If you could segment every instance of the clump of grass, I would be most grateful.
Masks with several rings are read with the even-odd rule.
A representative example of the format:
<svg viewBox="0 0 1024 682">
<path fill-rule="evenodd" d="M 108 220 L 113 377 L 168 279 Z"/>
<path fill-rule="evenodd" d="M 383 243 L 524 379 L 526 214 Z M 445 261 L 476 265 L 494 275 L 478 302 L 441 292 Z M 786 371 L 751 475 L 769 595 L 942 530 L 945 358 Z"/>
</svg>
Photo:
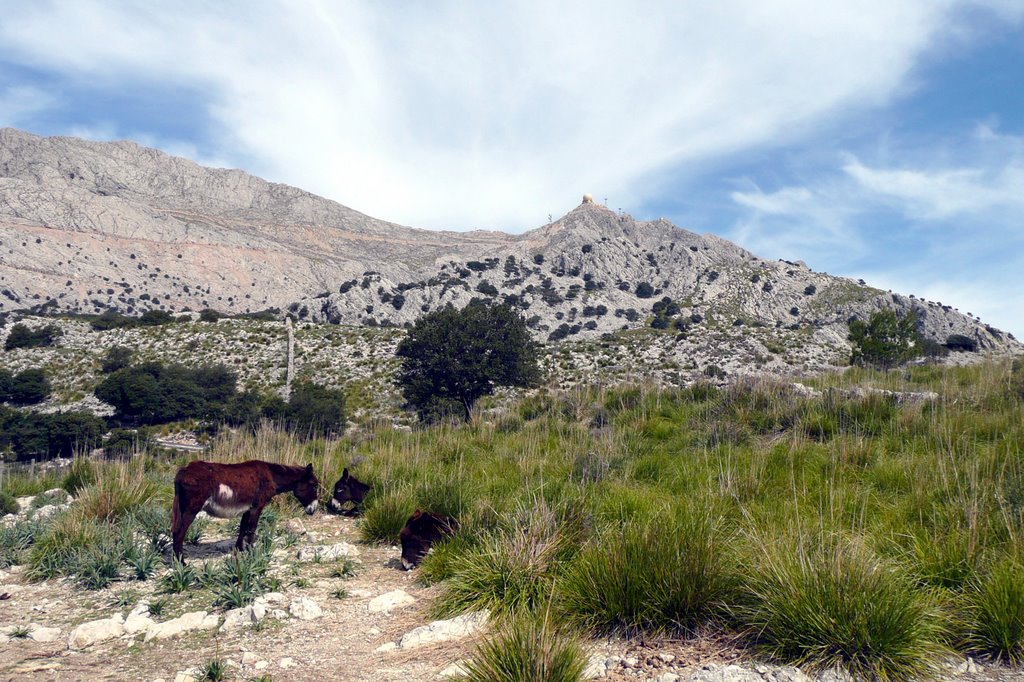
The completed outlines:
<svg viewBox="0 0 1024 682">
<path fill-rule="evenodd" d="M 781 660 L 820 669 L 843 666 L 856 677 L 881 680 L 901 680 L 927 677 L 944 652 L 942 619 L 929 595 L 915 589 L 913 582 L 894 568 L 885 564 L 859 544 L 827 539 L 814 549 L 777 544 L 764 547 L 761 564 L 747 582 L 749 602 L 737 611 L 741 621 L 749 628 L 760 648 Z"/>
<path fill-rule="evenodd" d="M 23 562 L 27 551 L 33 544 L 43 529 L 42 522 L 34 520 L 19 521 L 11 525 L 0 526 L 0 570 Z"/>
<path fill-rule="evenodd" d="M 194 675 L 194 679 L 200 682 L 221 682 L 228 679 L 228 667 L 226 661 L 222 659 L 212 659 L 207 661 L 199 667 Z"/>
<path fill-rule="evenodd" d="M 1015 665 L 1024 663 L 1024 566 L 1012 559 L 1004 559 L 993 566 L 984 578 L 974 581 L 966 596 L 969 625 L 968 646 L 969 650 L 987 654 Z"/>
<path fill-rule="evenodd" d="M 78 500 L 78 504 L 82 514 L 89 518 L 105 520 L 118 519 L 141 508 L 154 499 L 158 491 L 158 486 L 146 476 L 145 465 L 140 458 L 126 463 L 109 464 L 97 477 L 94 484 L 81 490 Z"/>
<path fill-rule="evenodd" d="M 31 625 L 15 625 L 7 632 L 7 636 L 13 639 L 23 639 L 28 638 L 32 631 Z"/>
<path fill-rule="evenodd" d="M 376 543 L 397 543 L 399 539 L 399 533 L 415 509 L 415 504 L 411 495 L 404 488 L 385 492 L 379 496 L 374 496 L 368 499 L 359 529 L 360 536 L 364 541 Z"/>
<path fill-rule="evenodd" d="M 355 560 L 349 557 L 344 557 L 338 565 L 331 569 L 329 573 L 329 577 L 336 578 L 350 578 L 355 576 L 358 564 Z"/>
<path fill-rule="evenodd" d="M 126 562 L 128 566 L 130 577 L 135 580 L 142 581 L 146 581 L 155 573 L 161 562 L 161 555 L 154 549 L 150 546 L 136 547 L 138 546 L 131 546 L 126 554 Z"/>
<path fill-rule="evenodd" d="M 651 520 L 625 524 L 604 534 L 580 552 L 559 582 L 558 605 L 567 621 L 596 633 L 689 631 L 718 614 L 731 592 L 734 580 L 726 558 L 730 535 L 711 505 L 694 504 L 658 516 Z"/>
<path fill-rule="evenodd" d="M 553 511 L 542 503 L 530 510 L 522 512 L 503 527 L 490 534 L 464 554 L 454 557 L 451 564 L 451 576 L 444 584 L 444 590 L 433 607 L 437 615 L 451 615 L 467 611 L 487 610 L 496 618 L 502 619 L 522 611 L 536 612 L 550 597 L 551 585 L 561 566 L 576 548 L 579 538 L 571 524 L 561 522 Z"/>
<path fill-rule="evenodd" d="M 159 618 L 163 616 L 169 604 L 169 599 L 165 597 L 160 597 L 150 601 L 148 607 L 149 615 L 154 618 Z"/>
<path fill-rule="evenodd" d="M 76 456 L 73 461 L 62 483 L 62 487 L 72 494 L 77 494 L 78 491 L 93 485 L 96 480 L 96 466 L 92 459 L 84 456 Z"/>
<path fill-rule="evenodd" d="M 137 602 L 139 594 L 134 590 L 128 589 L 118 590 L 111 598 L 110 601 L 110 605 L 117 607 L 124 607 L 133 605 Z"/>
<path fill-rule="evenodd" d="M 0 516 L 8 514 L 17 513 L 19 510 L 19 506 L 15 497 L 6 491 L 0 491 Z"/>
<path fill-rule="evenodd" d="M 214 583 L 215 604 L 229 608 L 238 608 L 251 603 L 259 596 L 277 586 L 277 581 L 269 575 L 271 549 L 269 543 L 258 543 L 244 552 L 236 552 L 225 560 Z"/>
<path fill-rule="evenodd" d="M 586 652 L 575 637 L 555 627 L 546 619 L 541 623 L 534 617 L 518 617 L 495 637 L 486 639 L 478 645 L 466 664 L 469 682 L 577 682 L 582 679 L 587 660 Z"/>
<path fill-rule="evenodd" d="M 192 567 L 176 559 L 173 559 L 169 570 L 162 578 L 160 584 L 160 588 L 162 592 L 172 594 L 179 594 L 189 589 L 196 581 L 196 577 Z"/>
<path fill-rule="evenodd" d="M 333 598 L 340 600 L 342 600 L 348 597 L 348 590 L 343 587 L 337 587 L 330 593 Z"/>
</svg>

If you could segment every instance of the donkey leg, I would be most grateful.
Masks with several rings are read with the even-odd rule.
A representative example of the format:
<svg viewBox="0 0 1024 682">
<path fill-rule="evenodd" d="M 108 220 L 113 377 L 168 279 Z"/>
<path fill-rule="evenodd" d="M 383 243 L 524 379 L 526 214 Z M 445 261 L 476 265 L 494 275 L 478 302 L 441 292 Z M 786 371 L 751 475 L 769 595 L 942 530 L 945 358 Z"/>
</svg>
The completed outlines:
<svg viewBox="0 0 1024 682">
<path fill-rule="evenodd" d="M 252 508 L 246 515 L 250 515 L 250 523 L 246 537 L 246 548 L 251 547 L 254 543 L 256 531 L 258 527 L 258 523 L 264 507 L 262 506 Z"/>
<path fill-rule="evenodd" d="M 256 526 L 252 520 L 253 510 L 251 509 L 243 514 L 240 521 L 239 532 L 235 547 L 239 551 L 243 551 L 246 547 L 247 539 L 251 532 L 250 527 Z"/>
<path fill-rule="evenodd" d="M 183 550 L 183 542 L 188 530 L 193 522 L 198 511 L 194 511 L 187 509 L 180 510 L 180 515 L 174 519 L 174 526 L 172 529 L 172 542 L 174 557 L 179 561 L 184 563 Z"/>
</svg>

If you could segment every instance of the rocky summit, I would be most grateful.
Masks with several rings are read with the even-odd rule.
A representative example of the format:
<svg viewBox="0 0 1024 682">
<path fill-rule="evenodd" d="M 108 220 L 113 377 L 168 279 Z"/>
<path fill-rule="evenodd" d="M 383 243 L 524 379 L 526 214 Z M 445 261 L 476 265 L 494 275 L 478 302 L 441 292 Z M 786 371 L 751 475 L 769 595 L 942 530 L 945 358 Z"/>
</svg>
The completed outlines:
<svg viewBox="0 0 1024 682">
<path fill-rule="evenodd" d="M 523 233 L 426 231 L 386 222 L 298 189 L 265 181 L 237 170 L 213 169 L 129 142 L 100 143 L 65 137 L 45 138 L 5 128 L 0 135 L 0 312 L 46 305 L 59 311 L 98 313 L 112 307 L 132 315 L 154 308 L 175 312 L 212 308 L 229 314 L 275 309 L 309 321 L 376 326 L 401 326 L 450 303 L 460 307 L 474 298 L 502 300 L 519 306 L 537 338 L 552 341 L 648 326 L 654 304 L 670 299 L 673 315 L 696 337 L 749 335 L 754 352 L 769 351 L 774 334 L 796 334 L 827 363 L 848 357 L 848 322 L 883 308 L 917 312 L 925 337 L 942 344 L 954 335 L 968 338 L 978 350 L 1018 354 L 1023 348 L 1013 337 L 941 303 L 880 290 L 858 281 L 814 271 L 802 262 L 769 261 L 713 235 L 697 235 L 663 220 L 640 221 L 586 199 L 559 220 Z"/>
</svg>

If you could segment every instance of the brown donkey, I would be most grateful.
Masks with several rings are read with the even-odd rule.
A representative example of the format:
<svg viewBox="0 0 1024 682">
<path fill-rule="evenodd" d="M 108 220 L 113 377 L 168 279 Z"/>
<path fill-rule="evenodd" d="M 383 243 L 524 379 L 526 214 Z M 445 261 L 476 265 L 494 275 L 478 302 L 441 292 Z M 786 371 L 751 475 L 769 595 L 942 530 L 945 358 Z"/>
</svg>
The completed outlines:
<svg viewBox="0 0 1024 682">
<path fill-rule="evenodd" d="M 264 508 L 276 494 L 293 492 L 309 515 L 317 510 L 319 485 L 311 464 L 306 467 L 284 465 L 257 460 L 234 464 L 222 464 L 195 460 L 179 470 L 175 476 L 172 515 L 173 552 L 178 561 L 183 561 L 183 543 L 186 533 L 200 510 L 219 518 L 229 518 L 242 514 L 236 549 L 241 550 L 252 545 L 259 518 Z"/>
</svg>

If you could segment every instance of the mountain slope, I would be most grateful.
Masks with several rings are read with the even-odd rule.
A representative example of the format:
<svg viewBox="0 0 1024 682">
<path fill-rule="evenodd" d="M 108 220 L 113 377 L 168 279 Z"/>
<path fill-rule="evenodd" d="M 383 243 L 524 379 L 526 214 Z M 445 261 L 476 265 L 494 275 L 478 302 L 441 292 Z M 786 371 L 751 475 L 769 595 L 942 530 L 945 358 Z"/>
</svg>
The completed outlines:
<svg viewBox="0 0 1024 682">
<path fill-rule="evenodd" d="M 252 312 L 270 307 L 287 308 L 300 318 L 346 324 L 402 325 L 445 304 L 463 305 L 473 298 L 494 298 L 519 304 L 538 338 L 597 337 L 606 332 L 647 325 L 655 302 L 671 298 L 670 320 L 695 342 L 715 344 L 715 337 L 747 338 L 750 354 L 770 353 L 772 336 L 795 337 L 819 352 L 821 363 L 841 362 L 848 352 L 847 321 L 885 307 L 917 311 L 926 337 L 943 344 L 952 335 L 966 336 L 984 350 L 1019 352 L 1021 347 L 1012 337 L 941 304 L 873 289 L 861 282 L 814 272 L 801 262 L 768 261 L 713 235 L 696 235 L 664 221 L 638 221 L 587 200 L 561 219 L 520 235 L 424 231 L 385 222 L 292 187 L 270 183 L 237 170 L 210 169 L 130 142 L 98 143 L 69 138 L 42 138 L 8 128 L 0 131 L 0 312 L 53 301 L 59 309 L 95 313 L 112 306 L 130 314 L 154 307 L 175 311 L 210 307 L 227 312 Z"/>
</svg>

